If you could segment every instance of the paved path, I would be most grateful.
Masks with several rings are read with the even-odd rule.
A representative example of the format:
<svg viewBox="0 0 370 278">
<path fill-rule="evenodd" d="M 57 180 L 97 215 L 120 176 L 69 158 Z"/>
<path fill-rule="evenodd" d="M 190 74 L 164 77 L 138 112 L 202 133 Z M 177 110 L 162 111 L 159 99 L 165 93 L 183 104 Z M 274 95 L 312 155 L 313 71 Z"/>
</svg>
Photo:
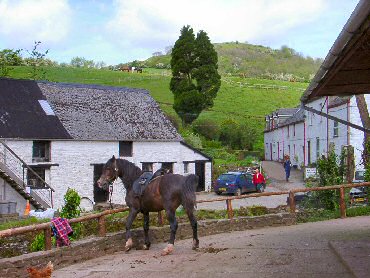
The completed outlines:
<svg viewBox="0 0 370 278">
<path fill-rule="evenodd" d="M 262 167 L 265 173 L 269 180 L 269 183 L 266 188 L 266 192 L 276 192 L 288 190 L 295 188 L 304 188 L 303 175 L 301 171 L 294 169 L 292 169 L 290 178 L 289 182 L 285 182 L 285 173 L 282 164 L 277 162 L 271 161 L 262 161 Z M 241 206 L 246 206 L 261 205 L 270 208 L 275 208 L 281 205 L 286 205 L 287 195 L 281 195 L 277 196 L 270 196 L 254 198 L 250 198 L 235 200 L 232 203 L 233 208 L 238 208 Z M 218 209 L 218 210 L 227 208 L 223 200 L 222 202 L 202 203 L 198 204 L 198 209 Z M 210 193 L 204 193 L 197 195 L 197 200 L 206 200 L 215 199 L 221 197 L 212 192 Z"/>
<path fill-rule="evenodd" d="M 160 250 L 164 248 L 166 244 L 155 244 L 150 251 L 132 250 L 128 253 L 120 252 L 67 267 L 54 271 L 53 277 L 69 278 L 96 277 L 154 278 L 171 277 L 181 278 L 202 277 L 299 277 L 331 277 L 335 278 L 358 277 L 369 277 L 370 271 L 370 216 L 302 224 L 293 226 L 265 228 L 208 236 L 200 238 L 200 249 L 196 251 L 191 250 L 191 240 L 184 240 L 176 242 L 174 254 L 164 257 L 159 256 Z M 356 249 L 356 244 L 351 244 L 352 240 L 361 240 L 365 247 Z M 351 262 L 348 258 L 352 259 L 353 266 L 351 270 Z M 341 245 L 347 247 L 341 249 Z"/>
</svg>

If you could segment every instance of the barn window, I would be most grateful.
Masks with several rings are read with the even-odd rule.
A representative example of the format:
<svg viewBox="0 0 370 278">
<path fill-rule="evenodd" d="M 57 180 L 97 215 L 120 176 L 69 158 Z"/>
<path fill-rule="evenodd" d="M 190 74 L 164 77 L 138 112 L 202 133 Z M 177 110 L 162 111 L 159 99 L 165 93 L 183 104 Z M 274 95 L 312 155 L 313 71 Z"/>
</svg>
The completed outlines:
<svg viewBox="0 0 370 278">
<path fill-rule="evenodd" d="M 44 188 L 45 186 L 45 185 L 35 174 L 35 173 L 39 176 L 45 181 L 45 168 L 41 167 L 31 167 L 34 172 L 33 172 L 29 170 L 27 172 L 27 185 L 28 185 L 32 188 Z"/>
<path fill-rule="evenodd" d="M 318 136 L 316 139 L 316 159 L 319 159 L 320 157 L 320 139 Z"/>
<path fill-rule="evenodd" d="M 144 163 L 143 161 L 142 166 L 142 171 L 149 172 L 153 172 L 153 163 Z"/>
<path fill-rule="evenodd" d="M 33 145 L 32 162 L 49 162 L 50 160 L 50 141 L 33 141 Z"/>
<path fill-rule="evenodd" d="M 334 121 L 333 133 L 333 137 L 338 137 L 339 135 L 339 125 L 338 121 Z"/>
<path fill-rule="evenodd" d="M 161 167 L 164 169 L 168 170 L 170 173 L 173 173 L 173 164 L 172 162 L 168 163 L 170 162 L 164 162 Z"/>
<path fill-rule="evenodd" d="M 189 173 L 189 162 L 184 162 L 184 171 L 185 175 L 187 173 Z"/>
<path fill-rule="evenodd" d="M 122 157 L 132 157 L 132 148 L 133 142 L 131 141 L 120 141 L 119 144 L 119 156 Z"/>
</svg>

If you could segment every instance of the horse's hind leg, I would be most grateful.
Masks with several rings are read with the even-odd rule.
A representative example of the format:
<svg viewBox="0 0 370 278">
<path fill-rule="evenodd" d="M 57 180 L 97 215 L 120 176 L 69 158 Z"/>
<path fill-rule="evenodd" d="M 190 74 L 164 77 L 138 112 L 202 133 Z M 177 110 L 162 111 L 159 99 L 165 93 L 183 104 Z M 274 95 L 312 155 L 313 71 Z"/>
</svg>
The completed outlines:
<svg viewBox="0 0 370 278">
<path fill-rule="evenodd" d="M 126 240 L 125 251 L 127 252 L 132 248 L 133 244 L 131 234 L 131 230 L 132 224 L 137 215 L 138 211 L 137 209 L 131 208 L 129 212 L 129 214 L 126 221 Z"/>
<path fill-rule="evenodd" d="M 146 213 L 143 213 L 144 217 L 144 221 L 143 224 L 145 240 L 144 246 L 144 250 L 149 250 L 151 244 L 149 240 L 149 224 L 150 220 L 149 216 L 149 212 L 145 212 Z"/>
<path fill-rule="evenodd" d="M 194 209 L 192 208 L 185 208 L 187 214 L 192 227 L 193 233 L 193 244 L 192 246 L 193 250 L 199 248 L 199 242 L 197 228 L 197 220 L 194 214 Z"/>
<path fill-rule="evenodd" d="M 167 217 L 170 224 L 170 231 L 171 229 L 170 238 L 167 247 L 162 251 L 162 255 L 167 255 L 173 252 L 173 247 L 177 229 L 178 227 L 178 225 L 175 214 L 175 210 L 172 210 L 166 209 Z"/>
</svg>

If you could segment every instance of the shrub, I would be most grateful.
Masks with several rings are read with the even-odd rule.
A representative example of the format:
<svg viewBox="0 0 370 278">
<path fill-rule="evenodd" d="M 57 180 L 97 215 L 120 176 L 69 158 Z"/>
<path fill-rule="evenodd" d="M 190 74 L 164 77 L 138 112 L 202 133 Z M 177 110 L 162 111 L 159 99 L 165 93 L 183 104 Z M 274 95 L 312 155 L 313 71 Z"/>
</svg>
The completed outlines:
<svg viewBox="0 0 370 278">
<path fill-rule="evenodd" d="M 70 219 L 79 217 L 81 212 L 80 207 L 81 198 L 78 193 L 73 189 L 69 188 L 64 196 L 64 201 L 65 203 L 61 211 L 60 217 Z M 79 238 L 81 231 L 81 225 L 80 223 L 76 223 L 71 225 L 73 232 L 72 239 L 76 239 Z"/>
<path fill-rule="evenodd" d="M 216 122 L 210 119 L 197 119 L 192 125 L 193 130 L 197 133 L 205 137 L 206 139 L 211 140 L 218 140 L 219 138 L 220 132 L 220 128 Z"/>
</svg>

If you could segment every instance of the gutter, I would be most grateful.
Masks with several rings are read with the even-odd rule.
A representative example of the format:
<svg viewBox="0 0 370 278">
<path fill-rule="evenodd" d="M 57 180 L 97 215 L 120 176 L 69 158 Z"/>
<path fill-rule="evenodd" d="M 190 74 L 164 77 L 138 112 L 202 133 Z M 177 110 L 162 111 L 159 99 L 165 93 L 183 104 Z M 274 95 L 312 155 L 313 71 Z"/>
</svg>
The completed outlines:
<svg viewBox="0 0 370 278">
<path fill-rule="evenodd" d="M 334 43 L 318 71 L 301 98 L 302 103 L 306 103 L 315 98 L 315 96 L 312 96 L 314 90 L 318 87 L 325 77 L 328 72 L 332 67 L 339 57 L 343 56 L 343 51 L 352 38 L 357 34 L 357 31 L 364 22 L 369 16 L 370 6 L 370 0 L 360 0 L 341 32 Z"/>
</svg>

